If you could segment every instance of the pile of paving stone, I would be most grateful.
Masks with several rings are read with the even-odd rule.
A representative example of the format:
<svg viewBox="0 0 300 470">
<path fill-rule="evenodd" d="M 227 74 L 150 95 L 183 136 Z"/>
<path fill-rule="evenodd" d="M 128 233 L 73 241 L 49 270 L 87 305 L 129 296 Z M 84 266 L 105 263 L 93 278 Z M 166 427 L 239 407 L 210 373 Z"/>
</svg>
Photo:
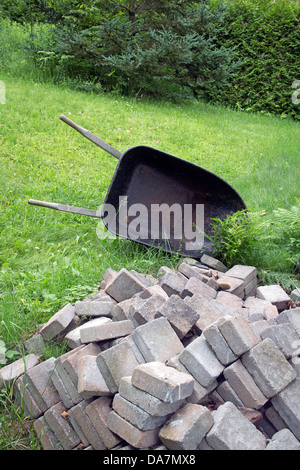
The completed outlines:
<svg viewBox="0 0 300 470">
<path fill-rule="evenodd" d="M 28 356 L 0 369 L 0 387 L 12 385 L 15 397 L 22 404 L 24 412 L 34 420 L 34 428 L 44 450 L 59 449 L 111 450 L 130 449 L 181 450 L 300 449 L 300 309 L 296 290 L 289 295 L 278 285 L 258 287 L 256 267 L 237 265 L 228 270 L 220 261 L 204 254 L 200 261 L 184 258 L 176 271 L 162 266 L 156 278 L 133 271 L 106 269 L 97 294 L 86 299 L 67 305 L 50 318 L 26 344 Z M 48 341 L 66 341 L 69 350 L 59 357 L 42 360 L 40 354 Z"/>
</svg>

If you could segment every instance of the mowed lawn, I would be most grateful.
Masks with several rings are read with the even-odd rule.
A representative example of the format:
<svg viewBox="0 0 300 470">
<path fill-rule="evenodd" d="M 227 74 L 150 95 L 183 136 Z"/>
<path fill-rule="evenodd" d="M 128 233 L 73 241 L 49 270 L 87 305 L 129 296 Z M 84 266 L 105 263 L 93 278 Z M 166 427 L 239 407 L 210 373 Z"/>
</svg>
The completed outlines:
<svg viewBox="0 0 300 470">
<path fill-rule="evenodd" d="M 299 196 L 299 123 L 269 116 L 249 114 L 230 110 L 223 107 L 194 102 L 171 103 L 132 99 L 115 95 L 87 93 L 32 81 L 12 80 L 8 76 L 4 79 L 6 87 L 6 104 L 0 105 L 0 294 L 0 336 L 8 345 L 20 344 L 65 303 L 82 298 L 97 287 L 105 270 L 109 267 L 118 270 L 122 267 L 155 274 L 160 265 L 176 266 L 180 259 L 175 255 L 168 255 L 127 240 L 99 240 L 96 233 L 98 219 L 64 213 L 28 205 L 29 198 L 97 209 L 103 201 L 117 165 L 117 160 L 87 140 L 60 120 L 60 114 L 64 114 L 123 152 L 132 146 L 142 144 L 157 148 L 202 166 L 224 178 L 239 192 L 251 211 L 268 213 L 279 207 L 290 208 Z"/>
</svg>

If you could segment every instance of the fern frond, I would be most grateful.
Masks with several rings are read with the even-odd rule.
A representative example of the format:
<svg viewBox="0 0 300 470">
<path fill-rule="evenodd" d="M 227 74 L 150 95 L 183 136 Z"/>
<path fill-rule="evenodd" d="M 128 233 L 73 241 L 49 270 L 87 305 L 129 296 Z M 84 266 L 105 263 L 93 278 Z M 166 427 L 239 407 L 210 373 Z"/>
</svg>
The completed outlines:
<svg viewBox="0 0 300 470">
<path fill-rule="evenodd" d="M 265 285 L 271 285 L 276 284 L 281 285 L 283 289 L 291 291 L 300 286 L 300 277 L 289 273 L 274 271 L 270 271 L 260 270 L 258 272 L 258 279 Z"/>
</svg>

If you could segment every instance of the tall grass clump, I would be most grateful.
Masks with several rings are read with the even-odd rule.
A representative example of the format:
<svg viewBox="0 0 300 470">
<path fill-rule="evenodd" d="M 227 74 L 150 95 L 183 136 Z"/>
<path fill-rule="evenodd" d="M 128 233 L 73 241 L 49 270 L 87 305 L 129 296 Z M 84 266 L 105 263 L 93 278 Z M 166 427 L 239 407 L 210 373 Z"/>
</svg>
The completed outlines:
<svg viewBox="0 0 300 470">
<path fill-rule="evenodd" d="M 24 418 L 22 407 L 15 399 L 13 391 L 14 383 L 10 385 L 3 387 L 0 390 L 0 450 L 40 450 L 40 444 L 33 427 L 33 419 L 30 417 Z"/>
<path fill-rule="evenodd" d="M 254 253 L 259 232 L 259 225 L 255 219 L 253 213 L 250 217 L 246 210 L 241 210 L 227 217 L 223 220 L 216 218 L 212 220 L 212 236 L 209 237 L 213 247 L 213 255 L 221 260 L 226 266 L 231 267 L 235 264 L 248 264 L 249 260 L 254 257 Z"/>
<path fill-rule="evenodd" d="M 258 268 L 259 276 L 263 284 L 280 284 L 288 290 L 292 290 L 299 285 L 300 261 L 300 205 L 298 199 L 295 205 L 289 208 L 278 208 L 269 213 L 257 213 L 245 211 L 240 211 L 228 217 L 224 220 L 214 219 L 212 225 L 213 229 L 210 237 L 213 247 L 213 254 L 225 263 L 229 268 L 236 264 L 254 265 Z"/>
</svg>

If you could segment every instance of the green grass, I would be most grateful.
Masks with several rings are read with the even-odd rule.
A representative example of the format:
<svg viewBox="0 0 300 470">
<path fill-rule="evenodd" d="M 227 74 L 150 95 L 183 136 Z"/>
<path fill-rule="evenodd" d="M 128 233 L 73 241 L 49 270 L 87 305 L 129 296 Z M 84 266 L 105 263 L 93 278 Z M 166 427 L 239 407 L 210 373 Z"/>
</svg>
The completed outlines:
<svg viewBox="0 0 300 470">
<path fill-rule="evenodd" d="M 0 450 L 40 450 L 40 445 L 33 428 L 33 420 L 29 419 L 24 419 L 23 412 L 20 405 L 16 403 L 13 396 L 12 387 L 0 390 Z"/>
<path fill-rule="evenodd" d="M 250 210 L 270 213 L 275 208 L 293 206 L 298 195 L 299 167 L 298 138 L 300 125 L 290 120 L 241 113 L 199 103 L 175 104 L 161 102 L 141 101 L 108 95 L 75 92 L 64 87 L 6 78 L 6 104 L 0 107 L 1 220 L 0 242 L 1 334 L 5 342 L 17 342 L 31 334 L 41 322 L 47 319 L 68 298 L 85 295 L 90 289 L 96 288 L 106 267 L 137 269 L 153 273 L 160 263 L 174 265 L 176 258 L 126 240 L 99 240 L 96 235 L 97 219 L 34 207 L 27 204 L 29 198 L 57 202 L 96 209 L 103 201 L 116 167 L 117 160 L 97 147 L 61 121 L 59 115 L 64 114 L 101 137 L 122 152 L 132 146 L 142 143 L 162 150 L 198 164 L 223 177 L 241 194 Z"/>
<path fill-rule="evenodd" d="M 64 86 L 54 86 L 41 70 L 36 68 L 24 47 L 29 38 L 29 28 L 0 20 L 0 79 L 6 84 L 6 103 L 0 105 L 0 338 L 5 343 L 8 358 L 17 359 L 15 348 L 22 354 L 24 341 L 34 333 L 38 327 L 66 303 L 82 299 L 97 288 L 104 272 L 109 267 L 119 270 L 123 267 L 155 275 L 161 265 L 176 267 L 180 261 L 178 257 L 125 240 L 99 240 L 96 231 L 99 220 L 31 206 L 27 203 L 29 198 L 38 199 L 97 209 L 104 199 L 116 167 L 117 161 L 60 121 L 59 114 L 65 114 L 79 124 L 87 128 L 122 152 L 134 145 L 143 144 L 155 147 L 202 166 L 224 178 L 240 193 L 250 210 L 272 218 L 273 210 L 279 207 L 289 209 L 296 203 L 299 196 L 299 123 L 272 117 L 231 111 L 223 107 L 193 102 L 172 103 L 130 99 L 119 96 L 76 91 Z M 14 401 L 11 390 L 1 390 L 0 395 L 0 449 L 39 448 L 30 421 L 24 420 L 20 408 Z M 269 243 L 259 246 L 257 254 L 251 261 L 263 269 L 276 271 L 277 264 L 284 269 L 285 248 Z M 43 26 L 34 28 L 38 44 L 47 44 L 47 30 Z M 45 351 L 47 357 L 60 354 L 60 349 Z"/>
<path fill-rule="evenodd" d="M 119 270 L 123 267 L 155 275 L 160 265 L 177 266 L 180 258 L 125 240 L 99 240 L 96 235 L 97 219 L 30 206 L 27 201 L 32 198 L 97 209 L 103 201 L 116 168 L 117 160 L 97 147 L 59 120 L 59 115 L 64 114 L 101 137 L 122 152 L 133 145 L 142 144 L 152 146 L 198 164 L 223 177 L 239 192 L 251 210 L 270 213 L 278 207 L 288 208 L 294 204 L 298 195 L 299 167 L 299 124 L 289 120 L 230 111 L 225 108 L 199 103 L 173 103 L 134 100 L 111 95 L 86 93 L 5 75 L 0 78 L 6 83 L 6 105 L 0 105 L 0 323 L 0 337 L 10 351 L 18 346 L 22 352 L 23 343 L 37 328 L 67 302 L 74 302 L 84 297 L 97 288 L 104 272 L 109 267 Z M 30 426 L 15 417 L 21 414 L 16 404 L 6 398 L 0 414 L 3 437 L 0 448 L 35 448 Z M 268 256 L 276 260 L 280 254 L 267 249 L 258 263 L 268 263 Z"/>
</svg>

